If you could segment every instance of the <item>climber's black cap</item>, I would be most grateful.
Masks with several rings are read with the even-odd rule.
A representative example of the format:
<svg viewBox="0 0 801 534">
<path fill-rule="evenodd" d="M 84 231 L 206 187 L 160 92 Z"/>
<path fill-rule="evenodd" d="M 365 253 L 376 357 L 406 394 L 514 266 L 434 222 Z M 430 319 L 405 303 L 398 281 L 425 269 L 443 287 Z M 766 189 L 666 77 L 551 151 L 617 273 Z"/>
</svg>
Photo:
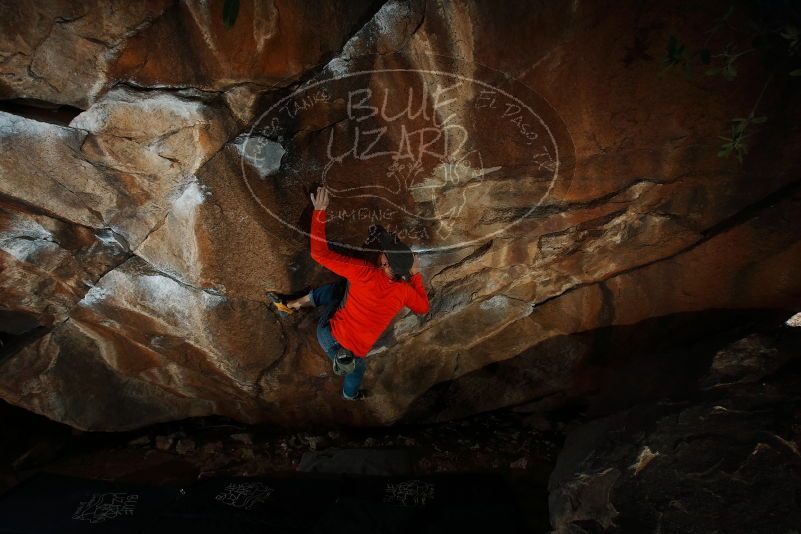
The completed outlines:
<svg viewBox="0 0 801 534">
<path fill-rule="evenodd" d="M 387 257 L 390 268 L 395 276 L 407 281 L 410 279 L 410 269 L 412 268 L 414 260 L 413 253 L 408 247 L 398 240 L 397 236 L 383 229 L 378 236 L 382 250 Z"/>
</svg>

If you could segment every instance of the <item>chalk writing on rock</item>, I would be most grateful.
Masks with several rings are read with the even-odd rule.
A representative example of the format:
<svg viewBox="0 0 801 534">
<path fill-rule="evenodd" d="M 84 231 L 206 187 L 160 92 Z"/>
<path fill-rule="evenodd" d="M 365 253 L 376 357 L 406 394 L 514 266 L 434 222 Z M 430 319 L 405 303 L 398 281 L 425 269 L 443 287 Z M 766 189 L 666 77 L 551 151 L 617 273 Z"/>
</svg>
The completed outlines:
<svg viewBox="0 0 801 534">
<path fill-rule="evenodd" d="M 384 502 L 406 506 L 424 506 L 431 503 L 434 500 L 435 488 L 434 484 L 418 480 L 411 480 L 395 483 L 388 483 L 385 490 Z"/>
<path fill-rule="evenodd" d="M 280 223 L 308 237 L 303 213 L 308 207 L 308 192 L 322 184 L 331 191 L 329 239 L 341 247 L 364 250 L 353 236 L 363 235 L 364 224 L 378 224 L 395 232 L 416 251 L 431 252 L 452 249 L 485 241 L 519 223 L 537 217 L 536 208 L 548 198 L 557 180 L 572 172 L 569 163 L 573 150 L 566 127 L 545 100 L 523 84 L 490 69 L 451 58 L 437 69 L 396 68 L 405 61 L 383 56 L 349 64 L 349 70 L 325 79 L 326 72 L 307 82 L 269 107 L 243 138 L 242 177 L 255 202 Z M 248 177 L 255 170 L 268 169 L 271 179 L 254 187 Z M 336 241 L 338 236 L 351 236 L 349 240 Z"/>
<path fill-rule="evenodd" d="M 130 493 L 118 492 L 108 492 L 106 493 L 93 493 L 88 500 L 80 502 L 75 512 L 71 518 L 75 520 L 86 521 L 93 524 L 101 523 L 119 518 L 125 516 L 133 516 L 139 499 L 139 495 Z"/>
<path fill-rule="evenodd" d="M 223 504 L 237 508 L 242 508 L 250 511 L 254 505 L 264 503 L 270 496 L 274 490 L 270 487 L 260 482 L 243 482 L 228 484 L 214 499 Z"/>
</svg>

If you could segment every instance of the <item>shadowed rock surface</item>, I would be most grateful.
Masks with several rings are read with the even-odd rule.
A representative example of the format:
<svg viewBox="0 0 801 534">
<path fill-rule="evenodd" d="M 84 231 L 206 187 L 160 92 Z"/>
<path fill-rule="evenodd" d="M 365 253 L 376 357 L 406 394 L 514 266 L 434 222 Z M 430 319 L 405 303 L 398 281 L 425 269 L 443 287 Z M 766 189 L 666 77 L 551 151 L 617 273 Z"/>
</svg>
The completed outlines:
<svg viewBox="0 0 801 534">
<path fill-rule="evenodd" d="M 728 345 L 714 355 L 710 371 L 702 382 L 706 387 L 693 398 L 645 404 L 570 428 L 549 484 L 551 522 L 555 533 L 626 532 L 716 532 L 747 533 L 792 532 L 801 521 L 801 476 L 801 455 L 798 448 L 801 365 L 798 328 L 784 328 L 770 333 L 754 334 Z"/>
<path fill-rule="evenodd" d="M 122 430 L 192 416 L 219 414 L 245 421 L 298 425 L 344 423 L 357 426 L 444 419 L 537 401 L 547 410 L 599 388 L 599 374 L 585 372 L 609 333 L 629 328 L 668 346 L 730 326 L 731 313 L 801 309 L 801 194 L 797 90 L 777 82 L 765 91 L 759 109 L 771 122 L 752 138 L 745 164 L 717 157 L 720 135 L 732 118 L 748 114 L 768 75 L 763 64 L 746 57 L 736 87 L 721 79 L 662 76 L 658 57 L 672 28 L 681 27 L 700 40 L 725 7 L 711 4 L 690 13 L 667 2 L 648 4 L 441 2 L 348 2 L 336 11 L 328 3 L 244 2 L 231 30 L 222 25 L 222 3 L 145 2 L 114 10 L 105 3 L 0 1 L 0 97 L 14 104 L 0 110 L 0 396 L 12 403 L 82 429 Z M 333 278 L 308 257 L 309 191 L 325 180 L 334 191 L 328 237 L 339 246 L 360 248 L 373 221 L 393 228 L 419 251 L 432 306 L 427 316 L 402 315 L 370 355 L 366 379 L 372 397 L 356 406 L 339 401 L 340 383 L 315 341 L 315 312 L 280 320 L 266 303 L 265 290 L 293 293 Z M 22 110 L 29 105 L 80 108 L 67 125 Z"/>
</svg>

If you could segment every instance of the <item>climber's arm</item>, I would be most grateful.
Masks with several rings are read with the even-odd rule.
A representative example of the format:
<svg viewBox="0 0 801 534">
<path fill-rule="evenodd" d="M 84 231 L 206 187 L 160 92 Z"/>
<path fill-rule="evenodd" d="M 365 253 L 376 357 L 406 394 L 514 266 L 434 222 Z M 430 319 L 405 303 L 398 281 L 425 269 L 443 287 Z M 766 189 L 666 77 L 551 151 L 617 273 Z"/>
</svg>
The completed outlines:
<svg viewBox="0 0 801 534">
<path fill-rule="evenodd" d="M 326 238 L 325 224 L 326 220 L 326 209 L 328 205 L 328 193 L 326 189 L 321 187 L 316 194 L 311 196 L 315 209 L 312 216 L 311 233 L 311 256 L 316 262 L 337 274 L 349 279 L 360 278 L 366 275 L 372 267 L 366 261 L 342 255 L 330 250 Z"/>
<path fill-rule="evenodd" d="M 422 275 L 419 271 L 419 259 L 415 254 L 414 262 L 411 271 L 412 275 L 408 289 L 405 305 L 411 309 L 415 314 L 422 315 L 428 313 L 430 309 L 429 299 L 423 283 Z"/>
</svg>

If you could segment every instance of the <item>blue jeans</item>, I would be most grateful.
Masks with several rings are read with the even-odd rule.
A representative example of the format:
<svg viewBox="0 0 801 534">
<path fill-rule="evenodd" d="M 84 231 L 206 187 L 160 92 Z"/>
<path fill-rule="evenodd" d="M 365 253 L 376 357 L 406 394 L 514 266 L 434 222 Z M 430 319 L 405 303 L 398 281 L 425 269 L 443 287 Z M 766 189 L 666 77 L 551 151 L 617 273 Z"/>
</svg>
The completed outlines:
<svg viewBox="0 0 801 534">
<path fill-rule="evenodd" d="M 325 285 L 310 291 L 310 298 L 313 305 L 323 307 L 317 328 L 317 334 L 318 342 L 325 352 L 329 359 L 333 362 L 337 352 L 341 347 L 333 335 L 330 325 L 330 319 L 338 309 L 342 307 L 346 298 L 347 289 L 346 280 Z M 345 375 L 342 393 L 343 397 L 352 399 L 357 396 L 363 377 L 366 366 L 365 358 L 355 357 L 356 367 L 351 373 Z"/>
</svg>

